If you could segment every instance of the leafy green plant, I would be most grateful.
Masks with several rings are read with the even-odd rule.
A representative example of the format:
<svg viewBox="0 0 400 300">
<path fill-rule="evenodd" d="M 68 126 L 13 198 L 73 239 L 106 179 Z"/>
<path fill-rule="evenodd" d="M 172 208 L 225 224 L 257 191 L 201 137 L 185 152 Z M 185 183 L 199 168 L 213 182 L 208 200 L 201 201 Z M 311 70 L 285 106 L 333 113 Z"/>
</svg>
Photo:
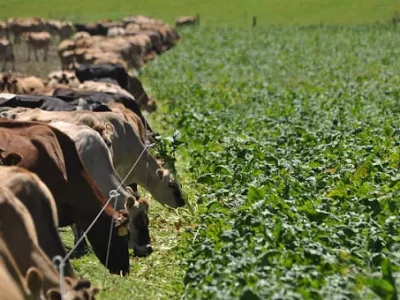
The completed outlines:
<svg viewBox="0 0 400 300">
<path fill-rule="evenodd" d="M 187 232 L 180 247 L 186 269 L 184 298 L 192 299 L 339 298 L 349 299 L 392 298 L 397 297 L 396 283 L 398 279 L 400 222 L 399 216 L 400 184 L 400 120 L 399 116 L 400 78 L 397 74 L 400 64 L 396 57 L 397 30 L 388 26 L 376 26 L 335 27 L 319 26 L 242 30 L 230 28 L 203 28 L 183 31 L 184 40 L 180 46 L 144 68 L 142 75 L 166 110 L 161 125 L 170 136 L 178 128 L 180 145 L 174 148 L 174 139 L 167 140 L 165 148 L 185 165 L 178 172 L 186 181 L 185 188 L 198 206 L 194 229 Z M 377 272 L 383 272 L 383 278 L 377 278 Z M 393 271 L 388 266 L 387 257 L 391 263 Z"/>
</svg>

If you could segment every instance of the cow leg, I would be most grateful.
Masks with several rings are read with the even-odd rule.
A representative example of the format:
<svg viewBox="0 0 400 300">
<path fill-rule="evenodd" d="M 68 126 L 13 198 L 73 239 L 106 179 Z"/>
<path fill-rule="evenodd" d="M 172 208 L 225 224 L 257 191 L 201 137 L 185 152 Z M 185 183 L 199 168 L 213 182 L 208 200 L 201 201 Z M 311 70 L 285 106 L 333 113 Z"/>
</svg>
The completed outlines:
<svg viewBox="0 0 400 300">
<path fill-rule="evenodd" d="M 31 50 L 29 45 L 27 45 L 28 55 L 28 61 L 32 60 L 31 59 Z"/>
<path fill-rule="evenodd" d="M 44 61 L 47 61 L 48 55 L 49 47 L 46 47 L 44 50 Z"/>
<path fill-rule="evenodd" d="M 78 258 L 81 257 L 89 252 L 89 247 L 87 243 L 85 238 L 84 238 L 79 245 L 78 245 L 73 254 L 72 257 Z M 74 246 L 77 244 L 78 240 L 82 237 L 83 233 L 83 230 L 77 225 L 75 224 L 70 227 L 72 228 L 74 235 Z"/>
<path fill-rule="evenodd" d="M 5 72 L 7 60 L 5 58 L 4 61 L 2 69 L 2 72 Z"/>
<path fill-rule="evenodd" d="M 34 52 L 36 61 L 40 61 L 39 60 L 37 52 L 37 49 L 34 49 Z"/>
</svg>

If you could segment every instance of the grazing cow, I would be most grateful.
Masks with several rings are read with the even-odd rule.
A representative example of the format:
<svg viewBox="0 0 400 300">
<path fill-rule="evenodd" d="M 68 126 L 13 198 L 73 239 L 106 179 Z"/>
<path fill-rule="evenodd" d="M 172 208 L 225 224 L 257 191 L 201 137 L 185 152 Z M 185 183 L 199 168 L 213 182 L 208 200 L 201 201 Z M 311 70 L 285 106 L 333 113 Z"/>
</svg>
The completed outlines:
<svg viewBox="0 0 400 300">
<path fill-rule="evenodd" d="M 138 24 L 134 23 L 130 23 L 126 25 L 125 32 L 126 35 L 134 35 L 138 34 L 141 30 L 140 31 L 140 26 Z"/>
<path fill-rule="evenodd" d="M 29 95 L 1 94 L 0 95 L 0 107 L 9 107 L 18 108 L 16 107 L 29 108 L 40 108 L 44 110 L 51 111 L 67 111 L 80 110 L 103 111 L 110 111 L 110 108 L 100 102 L 93 100 L 90 103 L 83 99 L 69 99 L 69 101 L 59 99 L 59 98 L 41 95 L 42 96 Z M 0 83 L 0 89 L 2 84 Z"/>
<path fill-rule="evenodd" d="M 76 76 L 74 71 L 54 71 L 49 74 L 48 77 L 49 80 L 47 84 L 47 87 L 53 88 L 62 87 L 66 87 L 75 88 L 79 87 L 80 83 Z"/>
<path fill-rule="evenodd" d="M 131 215 L 129 226 L 131 235 L 130 242 L 130 246 L 134 251 L 135 255 L 141 256 L 145 256 L 151 253 L 152 251 L 148 226 L 144 226 L 138 227 L 144 222 L 138 222 L 138 220 L 148 220 L 147 213 L 148 207 L 148 203 L 145 199 L 136 200 L 134 196 L 126 189 L 124 185 L 121 186 L 121 180 L 112 163 L 111 148 L 111 140 L 106 137 L 106 143 L 103 136 L 98 132 L 85 125 L 76 125 L 61 121 L 54 121 L 48 124 L 57 128 L 68 135 L 75 143 L 78 152 L 85 167 L 105 197 L 109 197 L 110 191 L 118 189 L 120 195 L 115 207 L 118 210 L 126 208 L 124 204 L 126 202 L 130 217 Z M 94 128 L 99 131 L 99 125 Z"/>
<path fill-rule="evenodd" d="M 31 57 L 31 53 L 32 49 L 33 49 L 36 61 L 39 61 L 37 53 L 38 50 L 42 50 L 44 51 L 43 60 L 47 62 L 48 53 L 50 45 L 51 39 L 51 35 L 47 32 L 27 32 L 25 33 L 24 34 L 24 39 L 26 43 L 28 51 L 28 61 L 30 61 Z"/>
<path fill-rule="evenodd" d="M 141 30 L 141 33 L 146 35 L 150 37 L 152 47 L 151 50 L 157 54 L 161 54 L 163 51 L 163 44 L 162 40 L 163 38 L 160 32 L 152 30 Z"/>
<path fill-rule="evenodd" d="M 174 208 L 184 206 L 185 202 L 182 196 L 180 187 L 172 178 L 168 170 L 162 168 L 157 160 L 153 157 L 149 151 L 144 152 L 144 146 L 137 133 L 129 123 L 114 113 L 108 112 L 101 112 L 95 113 L 82 111 L 68 112 L 49 112 L 37 109 L 21 111 L 11 109 L 0 114 L 1 117 L 8 118 L 20 121 L 28 121 L 32 120 L 44 122 L 49 122 L 55 120 L 63 121 L 79 125 L 87 125 L 92 128 L 94 124 L 101 124 L 111 123 L 114 128 L 114 136 L 112 140 L 113 162 L 117 173 L 123 178 L 129 174 L 129 175 L 126 179 L 126 184 L 136 183 L 142 186 L 151 193 L 155 200 L 163 204 Z M 134 172 L 129 173 L 130 169 L 137 162 Z M 140 156 L 142 152 L 146 154 L 137 161 Z"/>
<path fill-rule="evenodd" d="M 126 25 L 130 23 L 141 24 L 158 24 L 160 25 L 165 24 L 160 20 L 158 20 L 147 16 L 141 15 L 131 15 L 133 16 L 129 16 L 122 19 L 122 22 Z"/>
<path fill-rule="evenodd" d="M 15 197 L 11 191 L 4 187 L 0 187 L 0 220 L 5 224 L 12 224 L 12 226 L 4 226 L 2 229 L 2 234 L 0 238 L 0 244 L 6 245 L 0 248 L 7 248 L 14 258 L 15 264 L 20 273 L 29 275 L 31 269 L 39 270 L 43 277 L 43 294 L 48 295 L 55 292 L 59 294 L 60 288 L 59 274 L 54 268 L 51 262 L 44 253 L 38 244 L 37 234 L 35 230 L 32 218 L 26 207 Z M 64 282 L 66 294 L 64 299 L 93 299 L 93 297 L 99 290 L 95 287 L 91 287 L 89 281 L 85 280 L 77 280 L 73 278 L 66 277 Z M 32 284 L 28 284 L 28 288 L 32 291 Z"/>
<path fill-rule="evenodd" d="M 14 36 L 14 43 L 19 45 L 20 41 L 20 37 L 23 33 L 30 32 L 36 32 L 43 31 L 45 26 L 44 21 L 40 18 L 12 18 L 7 20 L 7 24 L 9 32 L 11 32 Z"/>
<path fill-rule="evenodd" d="M 36 92 L 41 91 L 45 88 L 44 84 L 41 79 L 35 76 L 28 76 L 24 74 L 18 73 L 0 73 L 0 92 L 11 93 L 27 94 L 31 94 L 32 92 Z"/>
<path fill-rule="evenodd" d="M 179 17 L 176 21 L 175 23 L 176 27 L 187 26 L 192 26 L 197 24 L 197 17 L 193 16 L 185 16 L 183 17 Z"/>
<path fill-rule="evenodd" d="M 13 167 L 6 167 L 0 166 L 0 180 L 3 186 L 9 188 L 18 199 L 26 206 L 32 217 L 38 237 L 39 244 L 49 259 L 59 255 L 65 257 L 66 253 L 57 230 L 58 224 L 57 209 L 52 194 L 44 183 L 34 174 L 21 168 Z M 4 165 L 10 165 L 18 163 L 18 156 L 7 152 L 0 148 L 0 157 Z M 74 277 L 75 275 L 68 260 L 66 263 L 66 275 Z"/>
<path fill-rule="evenodd" d="M 15 70 L 15 58 L 13 50 L 13 46 L 9 40 L 5 39 L 0 39 L 0 58 L 2 58 L 4 62 L 3 64 L 2 71 L 4 72 L 6 68 L 7 63 L 10 62 L 11 62 L 12 66 L 12 70 Z"/>
<path fill-rule="evenodd" d="M 0 147 L 11 153 L 16 153 L 20 158 L 18 165 L 36 173 L 51 191 L 56 201 L 60 226 L 67 226 L 75 223 L 85 230 L 100 212 L 101 208 L 106 204 L 106 200 L 92 180 L 83 166 L 73 142 L 68 136 L 55 128 L 43 124 L 27 122 L 0 121 Z M 127 274 L 129 270 L 129 257 L 127 241 L 126 224 L 129 220 L 126 218 L 127 212 L 116 212 L 109 203 L 87 235 L 95 253 L 101 262 L 105 265 L 110 226 L 113 222 L 114 226 L 111 232 L 111 243 L 107 268 L 113 273 L 122 273 Z"/>
<path fill-rule="evenodd" d="M 125 28 L 121 27 L 112 27 L 108 29 L 107 36 L 108 37 L 122 36 L 125 35 Z"/>
<path fill-rule="evenodd" d="M 156 110 L 156 103 L 150 99 L 144 89 L 142 84 L 138 78 L 131 73 L 128 73 L 124 67 L 120 65 L 102 64 L 97 65 L 80 65 L 76 70 L 76 75 L 78 79 L 82 82 L 90 80 L 96 81 L 102 78 L 110 78 L 116 80 L 120 86 L 134 96 L 137 103 L 147 111 L 151 112 Z"/>
<path fill-rule="evenodd" d="M 142 30 L 148 30 L 161 32 L 160 33 L 163 39 L 164 50 L 168 50 L 169 49 L 178 43 L 180 39 L 180 37 L 176 30 L 170 26 L 165 24 L 159 24 L 143 23 L 145 24 L 140 24 L 141 31 Z"/>
<path fill-rule="evenodd" d="M 61 70 L 65 70 L 73 68 L 74 64 L 75 51 L 75 42 L 71 40 L 63 40 L 59 45 L 57 51 L 61 64 Z"/>
<path fill-rule="evenodd" d="M 157 107 L 157 105 L 154 99 L 148 97 L 147 93 L 145 91 L 141 82 L 136 76 L 129 72 L 128 75 L 128 90 L 135 98 L 135 100 L 139 105 L 141 107 L 148 112 L 152 112 L 156 111 Z"/>
<path fill-rule="evenodd" d="M 61 64 L 61 69 L 64 70 L 70 70 L 74 69 L 75 65 L 75 52 L 73 51 L 64 51 L 61 53 L 59 53 L 59 57 Z"/>
<path fill-rule="evenodd" d="M 134 101 L 134 96 L 124 89 L 122 88 L 114 81 L 115 83 L 110 82 L 98 81 L 94 81 L 88 80 L 90 81 L 85 81 L 82 83 L 78 85 L 78 89 L 76 90 L 83 91 L 91 91 L 109 93 L 118 93 L 130 98 Z"/>
<path fill-rule="evenodd" d="M 71 89 L 65 89 L 59 88 L 54 91 L 53 96 L 61 99 L 68 102 L 75 101 L 78 99 L 84 99 L 88 103 L 102 103 L 106 104 L 115 103 L 121 103 L 130 110 L 139 116 L 144 125 L 149 131 L 149 132 L 153 133 L 151 128 L 147 121 L 144 117 L 137 103 L 133 99 L 122 94 L 116 93 L 110 93 L 87 91 L 79 91 Z M 99 111 L 99 109 L 96 110 Z"/>
<path fill-rule="evenodd" d="M 6 39 L 10 38 L 8 36 L 8 32 L 7 23 L 3 21 L 0 21 L 0 38 L 8 38 Z"/>
<path fill-rule="evenodd" d="M 76 31 L 78 32 L 82 31 L 87 32 L 91 35 L 98 35 L 105 36 L 107 35 L 108 27 L 104 26 L 103 24 L 97 23 L 88 23 L 84 24 L 80 23 L 75 23 L 74 26 Z"/>
<path fill-rule="evenodd" d="M 82 82 L 89 80 L 93 80 L 106 77 L 107 78 L 111 78 L 116 80 L 121 87 L 127 90 L 128 86 L 128 76 L 127 72 L 125 68 L 119 65 L 102 64 L 100 65 L 81 65 L 75 70 L 77 78 Z"/>
<path fill-rule="evenodd" d="M 15 75 L 13 74 L 9 75 L 5 74 L 2 78 L 2 82 L 0 90 L 7 93 L 16 94 L 28 95 L 34 93 L 42 92 L 45 88 L 43 81 L 39 78 L 35 76 Z"/>
<path fill-rule="evenodd" d="M 0 290 L 2 291 L 1 298 L 3 300 L 41 300 L 41 291 L 43 283 L 43 275 L 41 271 L 35 267 L 30 267 L 25 276 L 21 273 L 15 260 L 2 237 L 0 235 Z"/>
<path fill-rule="evenodd" d="M 46 24 L 47 31 L 52 34 L 54 35 L 58 35 L 61 42 L 62 41 L 68 39 L 73 34 L 74 30 L 72 23 L 68 22 L 64 22 L 56 20 L 48 20 Z"/>
<path fill-rule="evenodd" d="M 123 27 L 123 23 L 122 22 L 114 21 L 107 19 L 105 20 L 100 20 L 94 23 L 88 23 L 84 24 L 80 23 L 76 23 L 74 24 L 76 31 L 82 31 L 87 32 L 94 36 L 95 35 L 106 36 L 108 31 L 110 28 L 119 27 Z"/>
<path fill-rule="evenodd" d="M 72 39 L 75 41 L 82 39 L 89 39 L 91 37 L 90 33 L 83 31 L 78 31 L 80 32 L 77 32 L 73 35 Z"/>
</svg>

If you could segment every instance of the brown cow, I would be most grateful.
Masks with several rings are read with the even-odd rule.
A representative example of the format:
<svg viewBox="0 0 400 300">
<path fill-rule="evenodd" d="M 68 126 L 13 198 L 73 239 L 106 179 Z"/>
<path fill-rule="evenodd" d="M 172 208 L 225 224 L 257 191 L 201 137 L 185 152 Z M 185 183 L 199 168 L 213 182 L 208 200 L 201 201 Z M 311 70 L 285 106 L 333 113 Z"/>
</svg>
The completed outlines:
<svg viewBox="0 0 400 300">
<path fill-rule="evenodd" d="M 126 35 L 135 35 L 139 33 L 140 31 L 140 26 L 138 24 L 134 23 L 130 23 L 126 25 L 125 32 Z"/>
<path fill-rule="evenodd" d="M 125 35 L 125 28 L 121 27 L 112 27 L 108 29 L 107 34 L 108 37 L 122 36 Z"/>
<path fill-rule="evenodd" d="M 3 300 L 37 300 L 41 299 L 41 291 L 43 283 L 43 275 L 41 271 L 35 267 L 30 267 L 26 273 L 25 278 L 19 269 L 14 257 L 11 253 L 2 237 L 0 235 L 0 290 L 2 291 L 1 298 Z"/>
<path fill-rule="evenodd" d="M 70 38 L 74 31 L 74 29 L 72 23 L 68 22 L 64 22 L 57 20 L 48 20 L 46 23 L 46 28 L 48 32 L 54 35 L 58 35 L 61 42 L 62 41 L 69 38 Z"/>
<path fill-rule="evenodd" d="M 42 31 L 44 32 L 27 32 L 22 35 L 24 35 L 24 39 L 26 43 L 28 51 L 28 61 L 32 60 L 31 59 L 31 50 L 33 49 L 36 61 L 38 61 L 38 57 L 37 52 L 38 50 L 42 50 L 44 51 L 43 60 L 47 62 L 48 53 L 50 45 L 51 39 L 50 33 Z"/>
<path fill-rule="evenodd" d="M 55 269 L 50 261 L 39 246 L 37 235 L 31 215 L 23 203 L 16 198 L 10 190 L 4 187 L 0 187 L 0 219 L 3 224 L 12 224 L 12 226 L 3 226 L 0 240 L 3 244 L 3 250 L 6 247 L 14 258 L 15 264 L 21 274 L 27 274 L 32 266 L 33 267 L 40 270 L 43 276 L 43 292 L 45 295 L 53 291 L 59 293 L 60 287 L 60 275 Z M 82 281 L 65 277 L 65 284 L 66 292 L 65 299 L 87 299 L 97 293 L 97 288 L 92 289 L 89 282 L 85 280 Z"/>
<path fill-rule="evenodd" d="M 0 167 L 0 181 L 2 185 L 10 189 L 14 194 L 28 209 L 33 219 L 38 236 L 39 244 L 50 260 L 57 255 L 64 257 L 66 253 L 57 230 L 58 224 L 57 208 L 53 196 L 45 184 L 34 174 L 21 168 L 11 167 Z M 0 158 L 5 157 L 3 164 L 8 165 L 14 164 L 6 159 L 9 155 L 0 148 Z M 75 277 L 68 260 L 66 263 L 66 275 Z M 13 158 L 12 154 L 9 159 Z"/>
<path fill-rule="evenodd" d="M 128 74 L 129 78 L 128 79 L 128 91 L 134 96 L 135 100 L 139 105 L 140 107 L 148 112 L 153 112 L 157 109 L 157 105 L 154 99 L 149 98 L 149 97 L 145 91 L 141 82 L 137 77 L 130 72 Z"/>
<path fill-rule="evenodd" d="M 85 125 L 76 125 L 61 121 L 54 121 L 48 124 L 57 128 L 67 134 L 74 141 L 79 154 L 85 167 L 105 197 L 108 197 L 112 190 L 118 190 L 119 194 L 118 201 L 111 201 L 117 210 L 126 208 L 131 216 L 129 226 L 131 234 L 130 243 L 130 247 L 134 249 L 135 255 L 142 256 L 146 256 L 152 252 L 152 248 L 150 244 L 150 237 L 148 229 L 148 219 L 147 214 L 148 206 L 148 201 L 142 199 L 136 201 L 135 196 L 121 183 L 121 179 L 116 172 L 112 163 L 112 154 L 111 141 L 109 141 L 110 144 L 105 143 L 104 138 L 100 133 Z M 113 127 L 109 122 L 107 127 Z M 147 224 L 143 226 L 143 222 Z"/>
<path fill-rule="evenodd" d="M 40 178 L 49 188 L 56 200 L 60 226 L 67 226 L 76 223 L 83 229 L 87 228 L 100 212 L 101 208 L 107 202 L 84 168 L 78 154 L 73 141 L 66 135 L 57 129 L 43 124 L 30 122 L 0 121 L 0 147 L 11 153 L 16 153 L 21 157 L 18 166 L 26 168 L 37 174 Z M 111 243 L 109 259 L 107 268 L 113 273 L 129 273 L 129 257 L 127 241 L 127 234 L 118 229 L 122 227 L 126 228 L 126 212 L 116 212 L 109 203 L 87 235 L 96 255 L 102 263 L 106 263 L 107 246 L 109 237 L 110 223 L 114 222 L 115 226 L 111 233 Z"/>
<path fill-rule="evenodd" d="M 190 26 L 197 25 L 197 17 L 193 16 L 183 16 L 185 17 L 180 17 L 176 20 L 175 24 L 177 27 L 184 26 Z"/>
<path fill-rule="evenodd" d="M 134 101 L 134 96 L 130 93 L 116 84 L 107 82 L 100 82 L 88 80 L 89 81 L 84 81 L 83 83 L 79 84 L 78 89 L 81 90 L 90 91 L 94 91 L 110 93 L 117 93 L 125 95 L 130 98 Z"/>
<path fill-rule="evenodd" d="M 10 62 L 11 62 L 12 66 L 12 70 L 15 70 L 15 58 L 13 50 L 13 46 L 9 40 L 5 39 L 0 39 L 0 58 L 2 58 L 4 62 L 3 64 L 2 71 L 4 72 L 6 68 L 7 63 Z"/>
<path fill-rule="evenodd" d="M 20 41 L 20 37 L 23 33 L 28 32 L 38 32 L 44 30 L 45 25 L 42 19 L 40 18 L 11 18 L 7 20 L 7 24 L 10 34 L 11 32 L 14 36 L 14 43 L 19 45 Z"/>
<path fill-rule="evenodd" d="M 160 25 L 165 24 L 160 20 L 158 20 L 147 16 L 141 15 L 131 15 L 133 16 L 129 16 L 122 19 L 122 22 L 126 25 L 130 23 L 141 24 L 158 24 Z"/>
<path fill-rule="evenodd" d="M 91 37 L 90 33 L 83 31 L 79 31 L 81 32 L 76 32 L 73 36 L 72 38 L 74 41 L 82 39 L 87 39 Z"/>
<path fill-rule="evenodd" d="M 63 70 L 67 70 L 73 68 L 74 64 L 74 60 L 75 54 L 74 49 L 75 51 L 75 42 L 72 40 L 63 40 L 59 45 L 57 51 L 61 64 L 61 69 Z"/>
<path fill-rule="evenodd" d="M 66 88 L 67 87 L 71 88 L 75 88 L 79 87 L 80 83 L 80 82 L 77 78 L 74 71 L 54 71 L 50 73 L 49 72 L 48 78 L 49 80 L 47 84 L 47 87 L 52 88 L 62 87 Z"/>
<path fill-rule="evenodd" d="M 17 73 L 13 73 L 9 74 L 5 73 L 6 74 L 0 74 L 0 92 L 15 94 L 31 94 L 40 92 L 44 90 L 45 86 L 42 80 L 35 76 L 27 76 L 23 74 Z"/>
<path fill-rule="evenodd" d="M 144 152 L 143 137 L 138 133 L 143 131 L 143 129 L 137 131 L 132 123 L 134 119 L 128 116 L 122 117 L 123 111 L 118 114 L 110 112 L 97 112 L 79 111 L 63 112 L 45 111 L 38 109 L 29 109 L 17 108 L 2 112 L 1 116 L 7 118 L 24 121 L 32 120 L 46 122 L 57 120 L 68 122 L 79 125 L 87 125 L 93 128 L 93 124 L 110 123 L 114 126 L 114 137 L 112 141 L 113 157 L 114 166 L 118 174 L 123 178 L 129 174 L 126 180 L 125 184 L 139 184 L 151 193 L 155 200 L 161 203 L 175 208 L 184 206 L 185 202 L 179 185 L 173 179 L 168 170 L 162 168 L 159 162 L 149 153 L 140 157 L 140 153 Z M 129 173 L 130 167 L 137 162 L 137 166 L 134 172 Z M 141 122 L 136 125 L 143 127 Z"/>
</svg>

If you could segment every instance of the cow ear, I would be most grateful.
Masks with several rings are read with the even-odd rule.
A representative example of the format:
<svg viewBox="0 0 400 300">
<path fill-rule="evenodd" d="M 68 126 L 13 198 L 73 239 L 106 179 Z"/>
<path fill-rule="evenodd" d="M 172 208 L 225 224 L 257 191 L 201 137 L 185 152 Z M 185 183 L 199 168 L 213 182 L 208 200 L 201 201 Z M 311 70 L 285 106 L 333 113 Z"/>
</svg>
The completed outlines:
<svg viewBox="0 0 400 300">
<path fill-rule="evenodd" d="M 52 288 L 47 291 L 47 296 L 46 294 L 47 298 L 45 299 L 52 300 L 60 300 L 62 299 L 60 291 L 58 289 Z"/>
<path fill-rule="evenodd" d="M 91 284 L 92 283 L 88 280 L 85 280 L 81 279 L 77 281 L 73 287 L 73 289 L 77 291 L 85 288 L 90 288 Z"/>
<path fill-rule="evenodd" d="M 6 151 L 2 152 L 1 151 L 0 156 L 2 161 L 4 165 L 9 166 L 18 165 L 22 160 L 22 155 L 19 154 L 14 152 L 10 153 Z"/>
<path fill-rule="evenodd" d="M 125 208 L 128 212 L 132 207 L 134 207 L 137 202 L 135 198 L 131 196 L 129 197 L 128 197 L 125 203 Z"/>
<path fill-rule="evenodd" d="M 164 173 L 163 169 L 159 168 L 161 169 L 159 169 L 156 171 L 157 175 L 161 181 L 164 177 Z"/>
<path fill-rule="evenodd" d="M 29 268 L 25 277 L 27 285 L 29 289 L 31 295 L 34 299 L 39 298 L 41 291 L 43 283 L 43 276 L 40 270 L 35 267 L 30 267 L 32 268 Z"/>
<path fill-rule="evenodd" d="M 100 287 L 95 286 L 91 288 L 91 292 L 92 296 L 94 296 L 98 294 L 101 290 Z"/>
<path fill-rule="evenodd" d="M 107 131 L 109 131 L 113 133 L 114 131 L 114 127 L 110 122 L 106 122 L 108 123 L 105 123 L 105 127 Z"/>
</svg>

